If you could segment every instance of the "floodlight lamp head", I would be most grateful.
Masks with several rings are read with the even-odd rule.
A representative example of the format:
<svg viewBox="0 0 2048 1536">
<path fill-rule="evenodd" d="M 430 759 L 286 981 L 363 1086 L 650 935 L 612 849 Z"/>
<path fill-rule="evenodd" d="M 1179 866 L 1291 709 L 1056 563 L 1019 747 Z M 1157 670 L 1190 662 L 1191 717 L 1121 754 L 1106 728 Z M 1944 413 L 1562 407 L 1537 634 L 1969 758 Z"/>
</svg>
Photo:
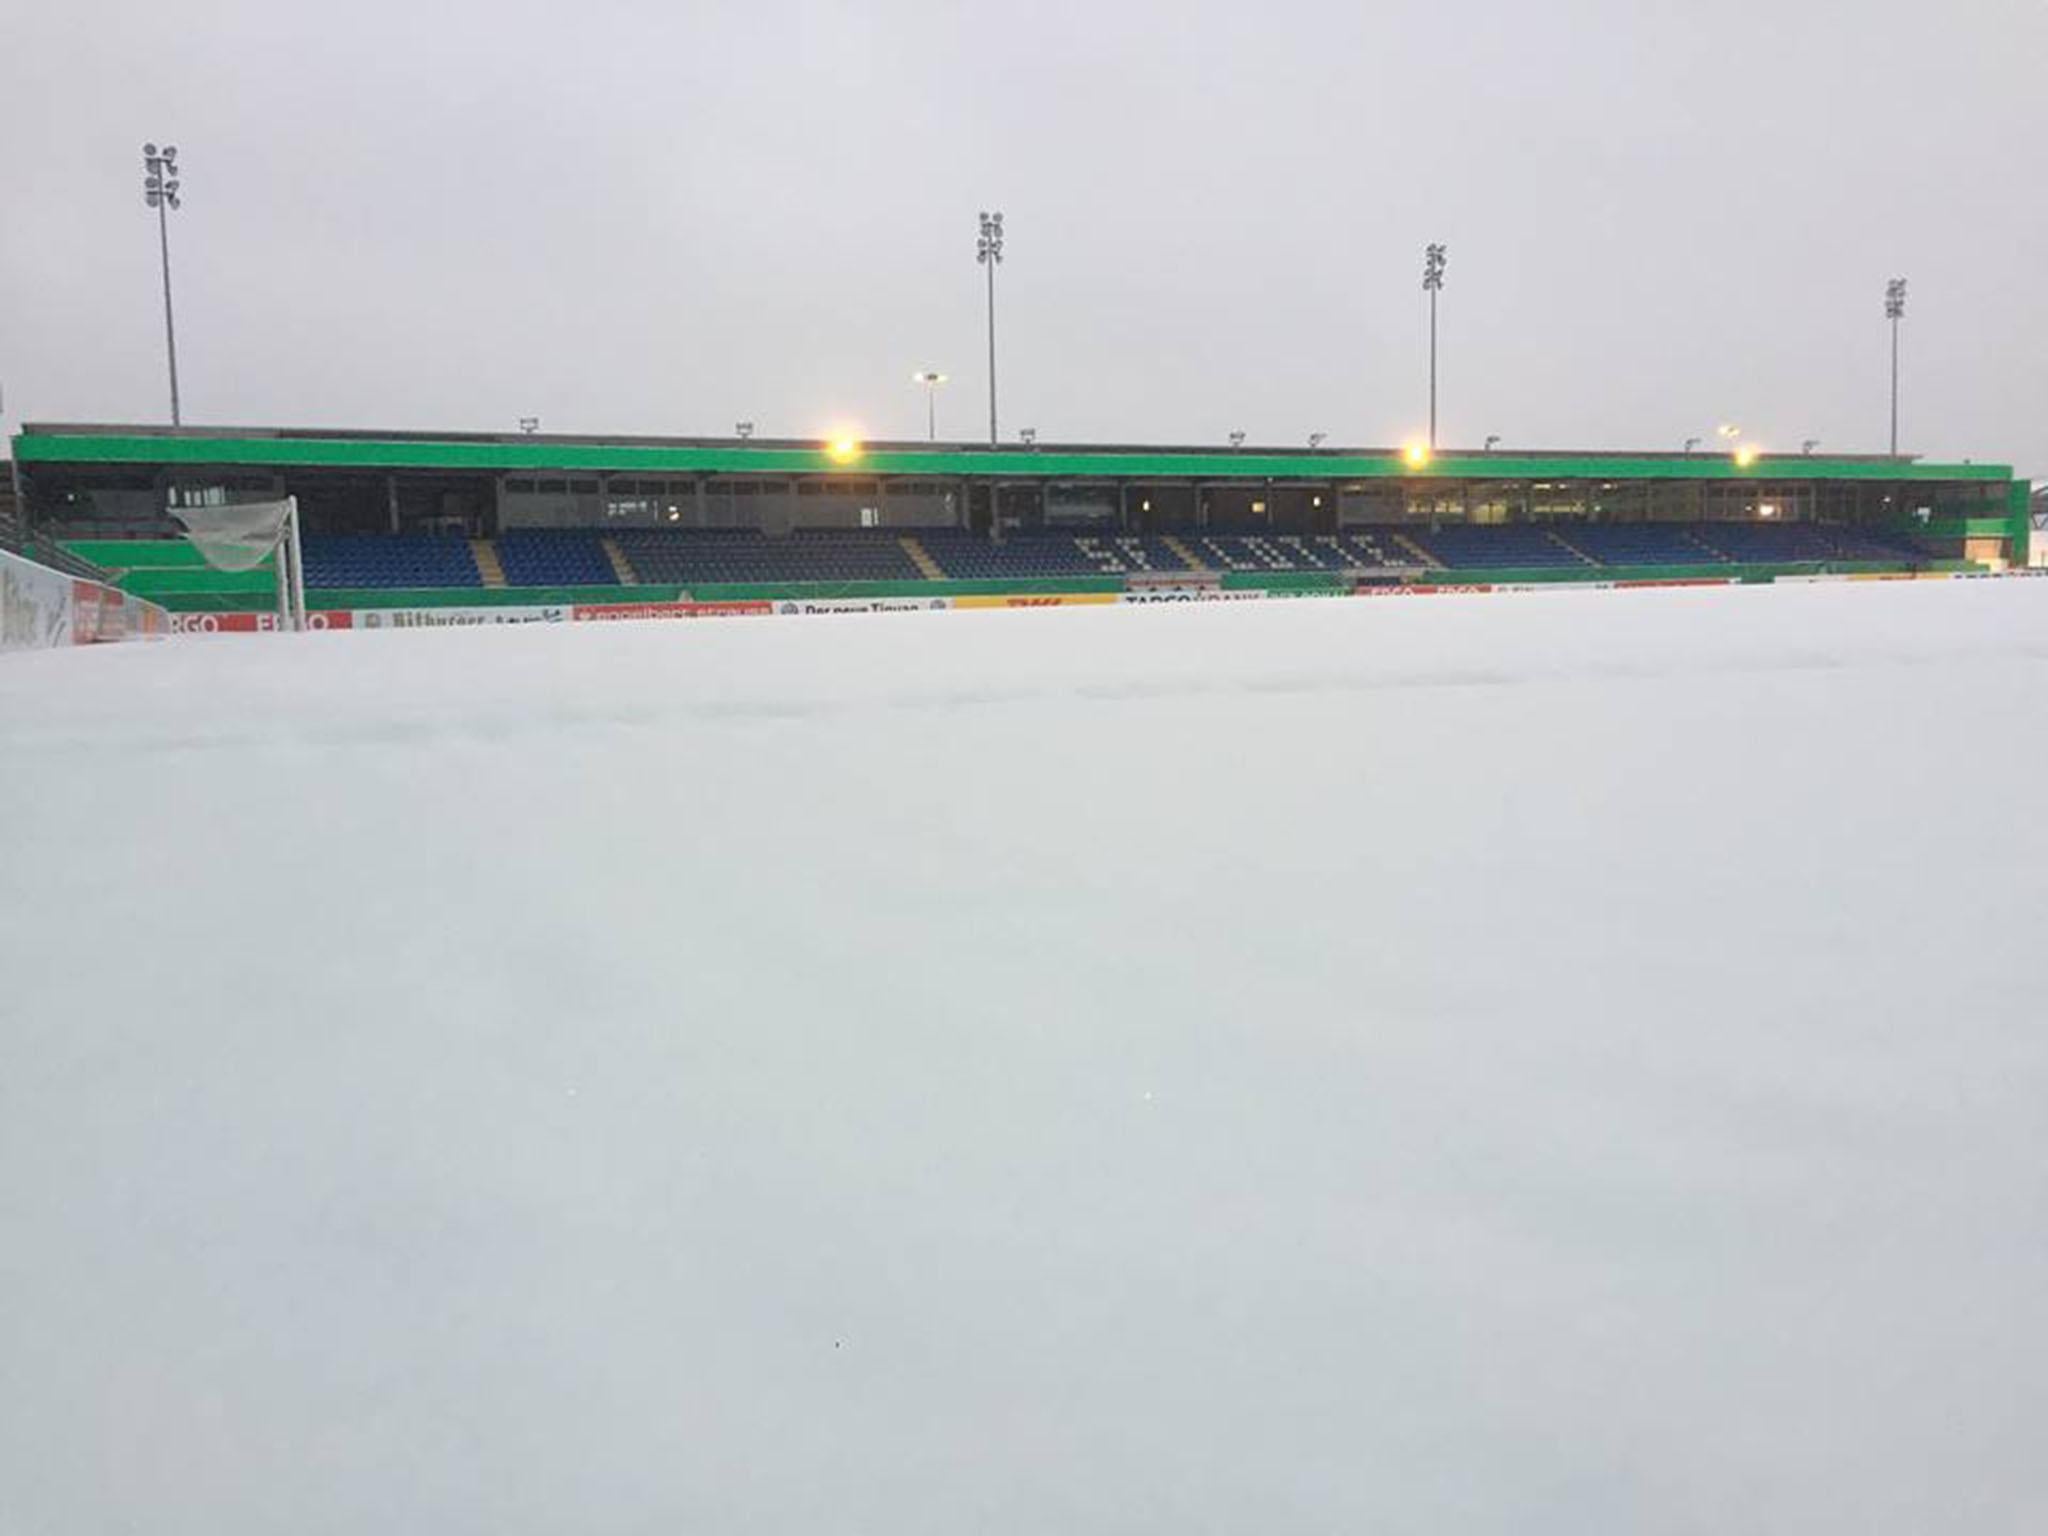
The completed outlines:
<svg viewBox="0 0 2048 1536">
<path fill-rule="evenodd" d="M 1442 287 L 1446 264 L 1446 247 L 1441 243 L 1432 243 L 1426 246 L 1423 286 L 1428 291 L 1437 291 Z"/>
</svg>

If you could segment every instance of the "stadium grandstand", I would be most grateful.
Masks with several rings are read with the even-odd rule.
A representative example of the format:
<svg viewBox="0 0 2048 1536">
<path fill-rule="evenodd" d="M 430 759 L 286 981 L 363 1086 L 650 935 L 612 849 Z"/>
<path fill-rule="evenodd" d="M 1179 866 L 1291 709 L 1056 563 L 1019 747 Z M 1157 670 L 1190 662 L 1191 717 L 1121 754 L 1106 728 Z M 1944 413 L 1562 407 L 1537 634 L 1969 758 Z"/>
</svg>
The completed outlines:
<svg viewBox="0 0 2048 1536">
<path fill-rule="evenodd" d="M 258 611 L 275 601 L 271 577 L 207 570 L 172 516 L 177 508 L 293 496 L 299 505 L 311 605 L 340 607 L 1039 593 L 1051 596 L 1155 589 L 1326 590 L 1376 586 L 1763 579 L 1810 573 L 1879 574 L 2026 564 L 2030 487 L 2006 466 L 1878 456 L 1587 452 L 1489 452 L 1030 444 L 1018 446 L 29 424 L 15 439 L 15 538 L 112 573 L 128 589 L 188 612 Z"/>
</svg>

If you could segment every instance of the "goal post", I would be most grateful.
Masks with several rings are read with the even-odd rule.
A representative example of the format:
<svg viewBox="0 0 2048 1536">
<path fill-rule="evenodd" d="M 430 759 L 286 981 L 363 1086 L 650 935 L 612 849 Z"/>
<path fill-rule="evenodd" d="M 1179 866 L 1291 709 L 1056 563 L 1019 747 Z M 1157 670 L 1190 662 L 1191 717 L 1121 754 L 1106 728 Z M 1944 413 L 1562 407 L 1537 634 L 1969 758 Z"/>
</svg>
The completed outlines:
<svg viewBox="0 0 2048 1536">
<path fill-rule="evenodd" d="M 306 628 L 306 600 L 298 510 L 295 496 L 279 500 L 235 502 L 204 506 L 173 506 L 168 513 L 186 528 L 189 540 L 211 568 L 232 572 L 256 571 L 267 558 L 275 561 L 279 628 L 296 632 Z"/>
</svg>

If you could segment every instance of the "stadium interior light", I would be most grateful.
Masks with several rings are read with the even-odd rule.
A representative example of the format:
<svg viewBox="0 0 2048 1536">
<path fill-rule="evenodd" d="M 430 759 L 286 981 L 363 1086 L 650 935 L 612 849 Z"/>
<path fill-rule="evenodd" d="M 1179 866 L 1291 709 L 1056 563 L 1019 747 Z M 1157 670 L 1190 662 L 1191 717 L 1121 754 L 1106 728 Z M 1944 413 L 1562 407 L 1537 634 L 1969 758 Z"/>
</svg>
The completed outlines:
<svg viewBox="0 0 2048 1536">
<path fill-rule="evenodd" d="M 1403 451 L 1403 459 L 1409 468 L 1418 469 L 1426 467 L 1432 459 L 1432 452 L 1426 443 L 1419 441 L 1412 441 L 1406 445 Z"/>
<path fill-rule="evenodd" d="M 1724 439 L 1732 440 L 1740 436 L 1741 430 L 1739 426 L 1731 424 L 1723 424 L 1716 427 L 1716 435 Z"/>
<path fill-rule="evenodd" d="M 1747 468 L 1755 464 L 1759 455 L 1759 450 L 1754 444 L 1744 443 L 1737 447 L 1734 453 L 1734 460 L 1738 467 Z"/>
<path fill-rule="evenodd" d="M 1757 508 L 1757 514 L 1760 519 L 1775 519 L 1779 511 L 1777 505 L 1772 503 L 1760 503 Z"/>
<path fill-rule="evenodd" d="M 840 434 L 833 437 L 827 445 L 827 454 L 836 464 L 849 464 L 857 461 L 862 457 L 863 451 L 861 443 L 855 436 L 848 434 Z"/>
</svg>

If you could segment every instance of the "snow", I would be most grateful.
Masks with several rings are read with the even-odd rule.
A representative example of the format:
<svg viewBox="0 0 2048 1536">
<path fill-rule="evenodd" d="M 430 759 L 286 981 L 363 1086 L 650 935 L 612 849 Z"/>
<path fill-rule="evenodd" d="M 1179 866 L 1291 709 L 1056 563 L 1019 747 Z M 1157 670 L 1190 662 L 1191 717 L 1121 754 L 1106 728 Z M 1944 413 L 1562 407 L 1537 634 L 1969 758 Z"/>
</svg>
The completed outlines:
<svg viewBox="0 0 2048 1536">
<path fill-rule="evenodd" d="M 201 639 L 8 659 L 0 692 L 0 1532 L 350 1532 L 2020 1532 L 2048 1511 L 2048 1118 L 2040 923 L 2048 892 L 2037 775 L 2048 756 L 2048 584 L 2015 581 L 1475 597 Z"/>
</svg>

